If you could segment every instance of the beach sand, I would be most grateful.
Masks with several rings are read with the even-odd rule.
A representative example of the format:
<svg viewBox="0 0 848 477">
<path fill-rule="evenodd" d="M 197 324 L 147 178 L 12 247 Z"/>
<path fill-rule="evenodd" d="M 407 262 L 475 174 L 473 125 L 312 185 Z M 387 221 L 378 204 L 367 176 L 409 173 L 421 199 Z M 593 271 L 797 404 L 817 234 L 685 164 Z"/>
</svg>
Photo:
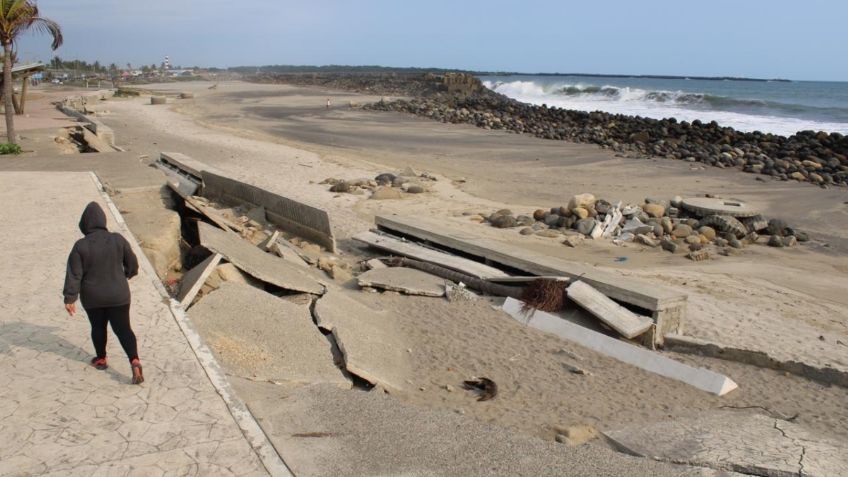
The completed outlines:
<svg viewBox="0 0 848 477">
<path fill-rule="evenodd" d="M 156 157 L 159 151 L 179 151 L 253 184 L 326 209 L 331 215 L 343 255 L 360 255 L 366 252 L 348 237 L 372 227 L 374 213 L 395 213 L 432 216 L 487 237 L 521 245 L 567 259 L 584 262 L 687 292 L 690 302 L 685 331 L 689 335 L 747 349 L 766 350 L 781 358 L 848 370 L 848 333 L 848 231 L 848 190 L 825 190 L 806 184 L 755 181 L 754 176 L 733 170 L 707 169 L 680 161 L 620 158 L 594 146 L 551 141 L 464 126 L 442 124 L 393 113 L 373 113 L 349 108 L 346 101 L 362 102 L 379 98 L 278 85 L 259 85 L 237 82 L 221 83 L 214 92 L 201 82 L 147 86 L 160 92 L 194 91 L 195 100 L 174 100 L 171 106 L 151 106 L 142 98 L 104 101 L 100 119 L 116 131 L 119 145 L 136 154 Z M 720 399 L 684 385 L 646 373 L 521 325 L 483 301 L 458 305 L 439 299 L 362 293 L 360 299 L 373 308 L 393 311 L 415 362 L 411 390 L 395 397 L 418 406 L 462 412 L 478 419 L 533 436 L 552 440 L 556 427 L 583 424 L 605 429 L 627 423 L 646 422 L 724 406 L 768 409 L 826 433 L 848 437 L 848 389 L 820 385 L 803 378 L 728 361 L 667 353 L 676 359 L 728 374 L 741 388 Z M 738 255 L 695 264 L 680 256 L 632 245 L 619 247 L 603 241 L 571 249 L 554 240 L 526 236 L 470 222 L 463 212 L 490 212 L 507 206 L 518 213 L 565 204 L 572 195 L 588 191 L 600 197 L 637 202 L 648 198 L 709 193 L 748 201 L 768 215 L 781 217 L 812 234 L 811 244 L 781 251 L 753 245 Z M 320 182 L 329 177 L 355 179 L 410 166 L 433 173 L 439 178 L 432 192 L 403 200 L 373 201 L 361 196 L 331 193 Z M 495 401 L 478 403 L 459 383 L 470 376 L 487 376 L 498 382 L 501 392 Z M 573 374 L 564 364 L 585 368 L 591 375 Z M 324 101 L 330 95 L 335 106 L 327 112 Z"/>
</svg>

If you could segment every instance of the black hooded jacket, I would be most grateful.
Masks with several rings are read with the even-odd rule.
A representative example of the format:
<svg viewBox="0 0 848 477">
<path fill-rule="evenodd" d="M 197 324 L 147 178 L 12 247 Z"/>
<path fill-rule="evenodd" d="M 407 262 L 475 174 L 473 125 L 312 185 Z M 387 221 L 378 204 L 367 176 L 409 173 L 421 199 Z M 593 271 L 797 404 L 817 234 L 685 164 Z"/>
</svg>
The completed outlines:
<svg viewBox="0 0 848 477">
<path fill-rule="evenodd" d="M 130 304 L 130 292 L 127 280 L 138 274 L 138 261 L 129 244 L 120 234 L 109 232 L 106 227 L 107 221 L 105 213 L 97 203 L 92 202 L 87 205 L 80 219 L 79 226 L 85 237 L 76 242 L 68 258 L 64 290 L 64 304 L 74 303 L 79 296 L 83 307 L 87 309 L 120 306 Z"/>
</svg>

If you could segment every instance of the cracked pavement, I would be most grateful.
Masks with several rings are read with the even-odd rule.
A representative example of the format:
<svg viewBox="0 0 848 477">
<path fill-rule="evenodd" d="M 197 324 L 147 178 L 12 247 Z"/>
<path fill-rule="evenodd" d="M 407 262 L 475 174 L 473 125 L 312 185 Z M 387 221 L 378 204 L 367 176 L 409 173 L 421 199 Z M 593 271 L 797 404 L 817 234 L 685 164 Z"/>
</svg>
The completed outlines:
<svg viewBox="0 0 848 477">
<path fill-rule="evenodd" d="M 697 417 L 623 429 L 604 433 L 619 449 L 628 453 L 662 461 L 736 472 L 752 475 L 775 477 L 825 477 L 848 474 L 848 446 L 837 439 L 811 431 L 798 424 L 758 414 L 739 412 L 718 412 L 704 414 Z"/>
<path fill-rule="evenodd" d="M 130 283 L 133 296 L 131 316 L 147 381 L 141 386 L 130 385 L 130 367 L 111 329 L 107 349 L 111 366 L 105 373 L 87 365 L 93 351 L 89 336 L 90 327 L 80 306 L 76 317 L 68 317 L 63 308 L 61 294 L 67 255 L 80 233 L 76 224 L 85 205 L 94 199 L 108 212 L 110 230 L 119 230 L 89 173 L 4 172 L 0 174 L 0 198 L 5 205 L 3 226 L 0 230 L 0 272 L 5 279 L 0 284 L 0 476 L 35 475 L 223 475 L 256 476 L 268 474 L 205 373 L 154 284 L 156 278 L 143 269 Z"/>
</svg>

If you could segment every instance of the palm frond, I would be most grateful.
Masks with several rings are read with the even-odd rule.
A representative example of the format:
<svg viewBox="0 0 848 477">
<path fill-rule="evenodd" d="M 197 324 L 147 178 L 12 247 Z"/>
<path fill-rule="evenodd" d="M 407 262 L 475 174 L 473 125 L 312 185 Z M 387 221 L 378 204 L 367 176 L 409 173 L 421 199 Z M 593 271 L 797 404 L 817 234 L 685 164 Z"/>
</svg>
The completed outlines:
<svg viewBox="0 0 848 477">
<path fill-rule="evenodd" d="M 53 40 L 51 46 L 52 50 L 58 49 L 63 43 L 63 36 L 60 25 L 52 20 L 45 18 L 35 16 L 37 17 L 32 18 L 29 26 L 39 33 L 47 34 L 51 36 Z"/>
<path fill-rule="evenodd" d="M 27 30 L 32 29 L 36 32 L 49 34 L 53 40 L 51 46 L 54 51 L 63 44 L 63 36 L 60 26 L 55 21 L 39 16 L 39 10 L 36 4 L 31 0 L 0 0 L 0 39 L 5 44 L 13 43 L 15 39 Z"/>
</svg>

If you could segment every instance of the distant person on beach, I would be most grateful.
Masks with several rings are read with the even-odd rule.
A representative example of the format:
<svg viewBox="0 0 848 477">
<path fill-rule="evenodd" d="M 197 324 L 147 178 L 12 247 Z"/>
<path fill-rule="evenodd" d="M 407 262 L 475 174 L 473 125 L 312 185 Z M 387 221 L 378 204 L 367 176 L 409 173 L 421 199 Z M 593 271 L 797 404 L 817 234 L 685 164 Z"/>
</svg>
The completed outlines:
<svg viewBox="0 0 848 477">
<path fill-rule="evenodd" d="M 76 302 L 79 298 L 91 324 L 91 336 L 96 353 L 90 364 L 101 371 L 108 368 L 106 356 L 107 325 L 110 324 L 130 362 L 133 384 L 141 384 L 144 380 L 137 349 L 137 341 L 130 324 L 130 308 L 131 298 L 128 280 L 138 274 L 138 260 L 124 236 L 108 231 L 106 215 L 98 203 L 92 202 L 86 206 L 79 223 L 79 227 L 85 237 L 76 242 L 69 256 L 63 293 L 66 312 L 73 317 L 76 312 Z"/>
<path fill-rule="evenodd" d="M 331 102 L 330 98 L 327 98 L 326 103 L 326 108 L 329 110 L 331 106 Z"/>
</svg>

